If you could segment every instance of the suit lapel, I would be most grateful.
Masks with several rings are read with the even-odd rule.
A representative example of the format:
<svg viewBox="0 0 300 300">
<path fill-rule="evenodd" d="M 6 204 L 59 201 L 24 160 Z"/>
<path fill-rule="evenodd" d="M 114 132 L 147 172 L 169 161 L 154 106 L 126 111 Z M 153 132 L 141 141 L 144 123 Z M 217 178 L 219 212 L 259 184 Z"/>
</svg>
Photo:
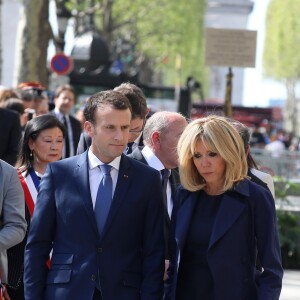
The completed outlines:
<svg viewBox="0 0 300 300">
<path fill-rule="evenodd" d="M 134 174 L 133 174 L 131 169 L 130 168 L 130 163 L 128 158 L 123 154 L 121 160 L 117 183 L 110 210 L 107 219 L 101 238 L 104 238 L 105 235 L 111 225 L 112 222 L 119 208 L 123 201 L 130 182 L 132 179 Z"/>
<path fill-rule="evenodd" d="M 149 164 L 147 162 L 142 154 L 141 149 L 142 151 L 142 147 L 139 147 L 135 148 L 133 152 L 128 156 L 131 157 L 147 165 Z"/>
<path fill-rule="evenodd" d="M 241 214 L 245 208 L 245 203 L 235 198 L 232 193 L 225 193 L 220 205 L 213 228 L 208 249 L 209 249 L 226 233 Z"/>
<path fill-rule="evenodd" d="M 98 235 L 98 231 L 94 212 L 93 207 L 90 191 L 89 175 L 88 158 L 87 151 L 82 154 L 79 157 L 75 171 L 75 182 L 74 186 L 76 186 L 79 191 L 82 200 L 85 208 L 86 213 L 88 214 L 88 218 L 91 222 L 93 227 Z"/>
</svg>

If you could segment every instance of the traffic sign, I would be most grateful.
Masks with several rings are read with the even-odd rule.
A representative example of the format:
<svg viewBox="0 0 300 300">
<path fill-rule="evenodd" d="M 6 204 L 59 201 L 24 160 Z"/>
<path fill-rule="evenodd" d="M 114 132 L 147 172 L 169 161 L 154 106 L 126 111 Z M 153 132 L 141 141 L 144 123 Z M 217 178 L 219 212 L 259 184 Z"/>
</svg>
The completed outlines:
<svg viewBox="0 0 300 300">
<path fill-rule="evenodd" d="M 51 70 L 59 75 L 64 75 L 68 74 L 72 71 L 73 67 L 73 62 L 72 58 L 66 55 L 62 52 L 59 52 L 53 56 L 50 62 L 50 66 Z"/>
</svg>

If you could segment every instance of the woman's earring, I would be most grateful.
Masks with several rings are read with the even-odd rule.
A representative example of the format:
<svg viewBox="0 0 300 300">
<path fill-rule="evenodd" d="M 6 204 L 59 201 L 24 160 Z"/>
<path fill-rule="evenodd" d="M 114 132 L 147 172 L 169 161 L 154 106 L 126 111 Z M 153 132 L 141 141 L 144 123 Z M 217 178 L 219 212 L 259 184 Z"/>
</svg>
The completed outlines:
<svg viewBox="0 0 300 300">
<path fill-rule="evenodd" d="M 30 154 L 31 159 L 33 157 L 33 153 L 31 149 Z"/>
</svg>

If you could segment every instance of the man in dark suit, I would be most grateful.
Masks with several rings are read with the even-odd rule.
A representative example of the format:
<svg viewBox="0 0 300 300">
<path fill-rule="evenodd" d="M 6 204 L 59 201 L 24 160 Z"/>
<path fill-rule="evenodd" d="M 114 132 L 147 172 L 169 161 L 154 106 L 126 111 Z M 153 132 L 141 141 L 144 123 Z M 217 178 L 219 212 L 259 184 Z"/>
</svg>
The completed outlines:
<svg viewBox="0 0 300 300">
<path fill-rule="evenodd" d="M 75 299 L 95 300 L 116 299 L 120 300 L 161 299 L 163 287 L 164 257 L 163 216 L 163 199 L 159 172 L 124 155 L 123 151 L 127 144 L 131 117 L 131 108 L 128 99 L 119 92 L 105 91 L 90 97 L 85 108 L 85 129 L 92 140 L 91 148 L 81 155 L 49 164 L 41 182 L 37 201 L 25 253 L 25 274 L 24 279 L 26 299 L 64 300 Z M 52 254 L 50 271 L 46 266 L 46 261 L 52 249 Z"/>
<path fill-rule="evenodd" d="M 1 130 L 0 139 L 0 159 L 1 159 L 14 166 L 17 160 L 20 138 L 21 140 L 21 132 L 20 119 L 19 115 L 15 112 L 7 109 L 0 108 L 0 126 Z"/>
<path fill-rule="evenodd" d="M 142 133 L 147 116 L 149 112 L 147 105 L 145 96 L 142 91 L 139 87 L 133 84 L 129 83 L 123 83 L 114 89 L 127 97 L 131 105 L 132 109 L 132 117 L 130 125 L 128 144 L 124 151 L 125 154 L 129 154 L 136 148 L 143 145 L 143 138 Z M 81 154 L 91 145 L 91 139 L 84 131 L 80 137 L 77 149 L 77 154 Z"/>
<path fill-rule="evenodd" d="M 187 124 L 186 119 L 180 114 L 175 112 L 161 111 L 153 114 L 147 121 L 143 133 L 145 147 L 143 149 L 137 148 L 129 156 L 144 163 L 161 172 L 162 185 L 164 190 L 164 230 L 166 251 L 165 256 L 166 260 L 168 260 L 168 241 L 170 221 L 173 205 L 173 200 L 177 186 L 179 185 L 179 176 L 176 170 L 178 162 L 177 161 L 177 144 L 180 136 Z M 164 180 L 164 174 L 166 174 L 166 180 Z M 166 261 L 166 266 L 167 268 L 168 261 Z"/>
<path fill-rule="evenodd" d="M 71 85 L 67 84 L 57 88 L 54 100 L 55 108 L 50 113 L 54 115 L 65 125 L 66 129 L 65 145 L 64 146 L 62 159 L 76 155 L 77 147 L 80 137 L 82 131 L 80 122 L 74 117 L 69 114 L 74 105 L 75 101 L 75 90 Z"/>
</svg>

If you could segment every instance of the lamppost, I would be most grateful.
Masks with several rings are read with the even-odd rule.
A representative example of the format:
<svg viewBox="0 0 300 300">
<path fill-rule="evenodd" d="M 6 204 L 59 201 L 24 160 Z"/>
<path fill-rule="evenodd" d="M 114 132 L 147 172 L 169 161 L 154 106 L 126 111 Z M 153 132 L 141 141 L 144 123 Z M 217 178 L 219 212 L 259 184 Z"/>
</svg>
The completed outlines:
<svg viewBox="0 0 300 300">
<path fill-rule="evenodd" d="M 56 11 L 58 26 L 58 37 L 56 42 L 58 50 L 64 52 L 65 42 L 65 35 L 68 23 L 68 21 L 71 16 L 71 14 L 67 9 L 63 0 L 59 0 L 61 1 L 56 1 Z"/>
</svg>

